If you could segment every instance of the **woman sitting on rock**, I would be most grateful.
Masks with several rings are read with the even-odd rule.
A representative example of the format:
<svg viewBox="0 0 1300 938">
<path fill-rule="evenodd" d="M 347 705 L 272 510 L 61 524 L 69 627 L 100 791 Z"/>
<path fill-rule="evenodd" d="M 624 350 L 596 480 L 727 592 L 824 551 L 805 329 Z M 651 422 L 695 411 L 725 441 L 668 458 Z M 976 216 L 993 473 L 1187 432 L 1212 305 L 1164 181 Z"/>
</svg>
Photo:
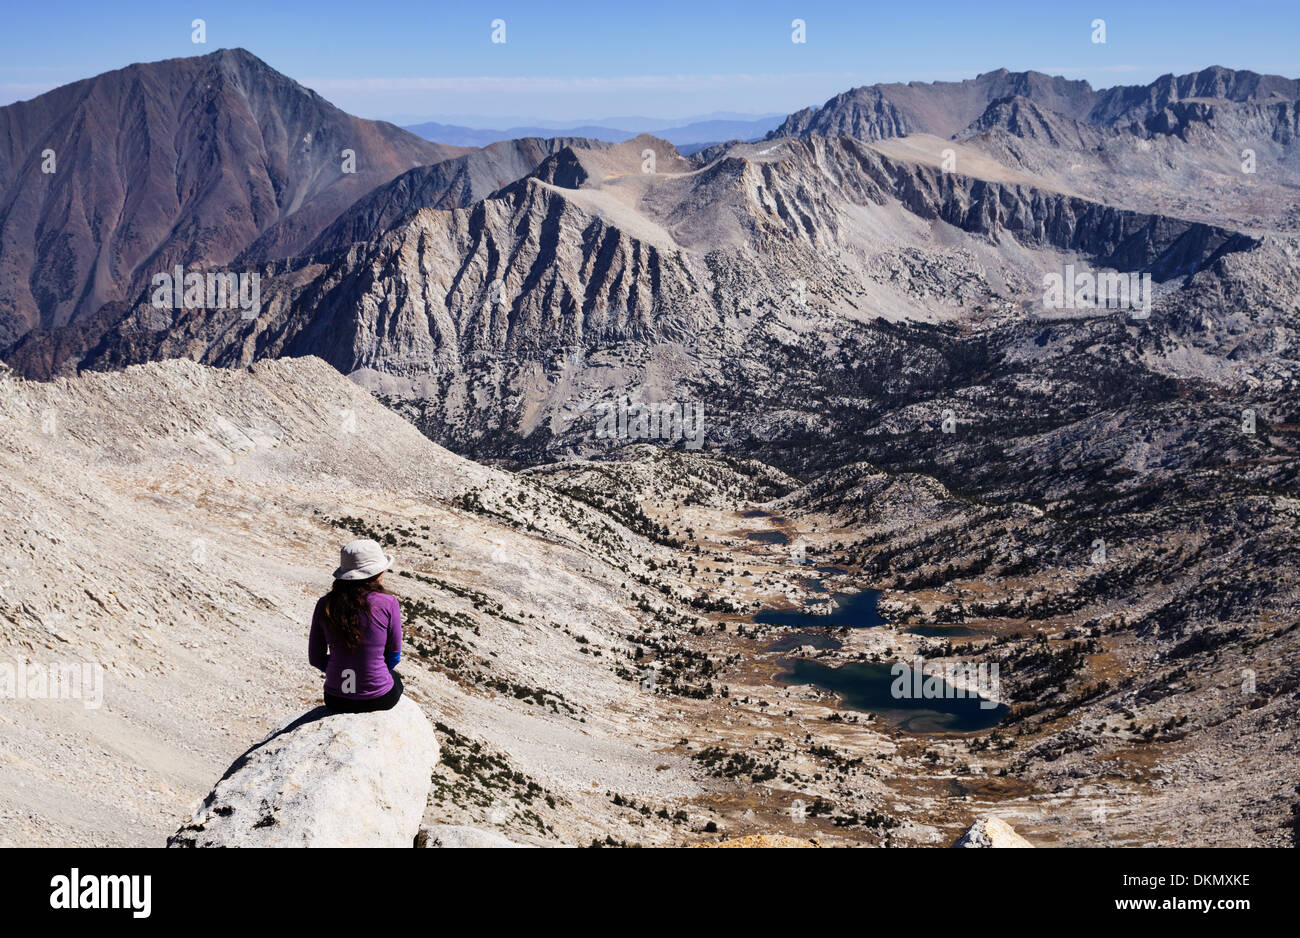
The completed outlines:
<svg viewBox="0 0 1300 938">
<path fill-rule="evenodd" d="M 340 550 L 340 567 L 335 571 L 332 589 L 317 602 L 312 618 L 308 650 L 310 664 L 324 672 L 324 703 L 329 710 L 343 712 L 369 712 L 394 708 L 403 693 L 401 677 L 393 670 L 399 662 L 402 637 L 401 612 L 398 599 L 382 588 L 383 574 L 394 562 L 374 540 L 352 540 Z"/>
</svg>

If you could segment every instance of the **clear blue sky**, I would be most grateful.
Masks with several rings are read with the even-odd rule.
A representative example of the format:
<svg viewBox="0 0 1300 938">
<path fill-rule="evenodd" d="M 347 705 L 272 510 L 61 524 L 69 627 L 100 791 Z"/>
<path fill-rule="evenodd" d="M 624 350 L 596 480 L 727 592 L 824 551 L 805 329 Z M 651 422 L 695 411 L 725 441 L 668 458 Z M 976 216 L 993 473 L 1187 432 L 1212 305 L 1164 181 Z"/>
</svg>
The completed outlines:
<svg viewBox="0 0 1300 938">
<path fill-rule="evenodd" d="M 1165 72 L 1180 73 L 1215 64 L 1300 77 L 1300 1 L 1282 2 L 1037 2 L 977 3 L 942 0 L 737 2 L 635 0 L 498 2 L 297 2 L 224 0 L 179 3 L 43 2 L 7 2 L 0 31 L 0 104 L 31 97 L 54 86 L 129 64 L 241 46 L 354 114 L 400 120 L 463 115 L 569 120 L 628 115 L 673 118 L 719 111 L 788 112 L 857 85 L 881 81 L 959 79 L 997 68 L 1032 69 L 1089 80 L 1095 86 L 1144 83 Z M 192 44 L 190 22 L 197 16 L 207 20 L 207 45 Z M 1091 20 L 1106 19 L 1107 44 L 1091 43 Z M 807 43 L 791 43 L 791 20 L 807 21 Z M 506 43 L 491 43 L 491 20 L 506 20 Z"/>
</svg>

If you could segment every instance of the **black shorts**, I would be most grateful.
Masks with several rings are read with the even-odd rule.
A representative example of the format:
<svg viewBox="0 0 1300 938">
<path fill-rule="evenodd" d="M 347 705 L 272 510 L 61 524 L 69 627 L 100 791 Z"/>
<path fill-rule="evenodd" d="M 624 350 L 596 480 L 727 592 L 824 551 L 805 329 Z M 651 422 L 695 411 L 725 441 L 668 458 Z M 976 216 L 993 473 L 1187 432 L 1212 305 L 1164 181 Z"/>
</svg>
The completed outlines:
<svg viewBox="0 0 1300 938">
<path fill-rule="evenodd" d="M 380 697 L 367 699 L 356 699 L 332 695 L 328 691 L 324 692 L 324 704 L 330 710 L 336 712 L 349 712 L 353 713 L 383 711 L 392 709 L 397 704 L 403 693 L 403 686 L 401 678 L 396 672 L 392 670 L 393 686 L 390 691 Z"/>
</svg>

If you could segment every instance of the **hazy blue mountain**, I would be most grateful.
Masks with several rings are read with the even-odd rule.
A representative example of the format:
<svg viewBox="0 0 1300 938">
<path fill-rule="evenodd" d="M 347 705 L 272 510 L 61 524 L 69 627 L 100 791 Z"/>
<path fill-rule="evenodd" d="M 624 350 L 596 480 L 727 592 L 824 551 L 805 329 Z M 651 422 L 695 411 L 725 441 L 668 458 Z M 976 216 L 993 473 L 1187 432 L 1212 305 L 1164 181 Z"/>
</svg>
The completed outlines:
<svg viewBox="0 0 1300 938">
<path fill-rule="evenodd" d="M 759 139 L 783 122 L 783 114 L 757 118 L 739 117 L 716 117 L 680 124 L 647 118 L 644 125 L 637 127 L 631 124 L 633 118 L 618 118 L 597 124 L 557 125 L 553 122 L 539 122 L 531 125 L 513 126 L 502 129 L 485 129 L 461 125 L 427 122 L 409 125 L 405 129 L 419 137 L 445 145 L 482 147 L 500 141 L 526 138 L 583 137 L 615 143 L 623 142 L 645 132 L 649 132 L 678 146 L 704 145 L 722 141 Z"/>
</svg>

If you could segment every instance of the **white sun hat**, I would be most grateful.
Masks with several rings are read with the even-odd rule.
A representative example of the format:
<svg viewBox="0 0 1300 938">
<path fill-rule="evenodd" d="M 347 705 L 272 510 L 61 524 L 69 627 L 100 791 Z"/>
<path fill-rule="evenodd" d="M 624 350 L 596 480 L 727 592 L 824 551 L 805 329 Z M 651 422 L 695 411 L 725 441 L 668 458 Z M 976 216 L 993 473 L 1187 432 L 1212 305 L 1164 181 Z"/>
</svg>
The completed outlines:
<svg viewBox="0 0 1300 938">
<path fill-rule="evenodd" d="M 385 555 L 378 542 L 368 539 L 360 539 L 349 542 L 340 549 L 340 566 L 333 573 L 334 579 L 347 580 L 363 580 L 371 578 L 389 569 L 393 563 L 393 556 Z"/>
</svg>

